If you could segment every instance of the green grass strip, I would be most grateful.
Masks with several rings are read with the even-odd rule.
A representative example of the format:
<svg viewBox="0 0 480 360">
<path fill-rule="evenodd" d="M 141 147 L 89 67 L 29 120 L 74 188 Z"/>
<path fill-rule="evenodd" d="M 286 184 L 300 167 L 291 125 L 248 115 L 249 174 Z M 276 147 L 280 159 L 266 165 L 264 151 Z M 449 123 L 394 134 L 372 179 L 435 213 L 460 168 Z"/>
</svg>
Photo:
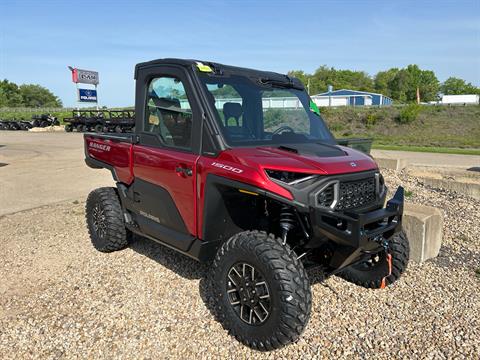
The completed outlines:
<svg viewBox="0 0 480 360">
<path fill-rule="evenodd" d="M 373 144 L 372 149 L 385 150 L 407 151 L 416 152 L 439 153 L 451 154 L 472 155 L 480 155 L 480 149 L 470 149 L 458 148 L 436 147 L 417 146 L 399 145 L 389 145 Z"/>
</svg>

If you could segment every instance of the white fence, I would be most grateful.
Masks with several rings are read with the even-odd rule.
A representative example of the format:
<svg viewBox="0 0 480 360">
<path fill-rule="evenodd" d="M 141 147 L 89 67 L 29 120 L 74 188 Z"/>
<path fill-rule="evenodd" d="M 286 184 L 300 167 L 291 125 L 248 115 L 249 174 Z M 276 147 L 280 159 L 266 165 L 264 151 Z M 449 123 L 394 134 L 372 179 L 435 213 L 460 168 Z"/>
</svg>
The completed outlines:
<svg viewBox="0 0 480 360">
<path fill-rule="evenodd" d="M 296 109 L 303 107 L 299 99 L 295 97 L 275 97 L 271 98 L 266 98 L 262 99 L 262 103 L 263 109 L 275 108 Z M 236 103 L 242 104 L 242 98 L 223 98 L 221 99 L 216 99 L 215 103 L 215 107 L 220 110 L 222 110 L 225 103 L 231 102 Z M 180 100 L 182 110 L 183 109 L 190 109 L 189 105 L 188 100 Z"/>
<path fill-rule="evenodd" d="M 75 110 L 74 108 L 30 108 L 16 107 L 14 108 L 0 108 L 0 112 L 23 112 L 40 113 L 44 113 L 63 112 Z"/>
</svg>

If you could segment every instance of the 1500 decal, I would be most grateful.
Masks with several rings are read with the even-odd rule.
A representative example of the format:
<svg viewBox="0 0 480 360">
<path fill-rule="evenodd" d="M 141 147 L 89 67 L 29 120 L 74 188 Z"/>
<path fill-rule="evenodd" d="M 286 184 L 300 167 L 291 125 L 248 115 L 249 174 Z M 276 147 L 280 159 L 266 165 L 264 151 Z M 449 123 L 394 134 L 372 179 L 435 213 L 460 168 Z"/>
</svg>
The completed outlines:
<svg viewBox="0 0 480 360">
<path fill-rule="evenodd" d="M 216 167 L 222 168 L 229 171 L 240 174 L 241 172 L 242 174 L 243 170 L 227 165 L 215 162 L 214 161 L 211 165 L 215 166 Z"/>
</svg>

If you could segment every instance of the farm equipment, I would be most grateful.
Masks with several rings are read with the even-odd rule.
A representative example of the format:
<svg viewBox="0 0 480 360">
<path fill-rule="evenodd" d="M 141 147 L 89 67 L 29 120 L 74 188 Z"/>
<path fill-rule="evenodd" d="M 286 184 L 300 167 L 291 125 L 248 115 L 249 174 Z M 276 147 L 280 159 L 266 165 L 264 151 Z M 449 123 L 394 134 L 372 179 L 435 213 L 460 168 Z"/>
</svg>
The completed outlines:
<svg viewBox="0 0 480 360">
<path fill-rule="evenodd" d="M 49 114 L 44 114 L 40 115 L 33 115 L 31 121 L 25 120 L 15 120 L 17 119 L 9 120 L 4 120 L 0 121 L 0 130 L 28 130 L 34 127 L 46 127 L 60 124 L 57 118 Z"/>
<path fill-rule="evenodd" d="M 10 121 L 8 121 L 0 120 L 0 130 L 9 130 L 10 128 Z"/>
<path fill-rule="evenodd" d="M 20 121 L 13 120 L 9 121 L 0 121 L 0 130 L 27 130 L 31 128 L 32 128 L 32 126 L 30 122 L 26 121 Z"/>
<path fill-rule="evenodd" d="M 65 124 L 66 122 L 65 131 L 69 132 L 73 131 L 82 132 L 87 132 L 94 131 L 98 133 L 107 132 L 114 132 L 118 133 L 131 132 L 134 130 L 135 122 L 135 112 L 132 110 L 76 110 L 72 112 L 72 117 L 64 118 Z"/>
<path fill-rule="evenodd" d="M 32 127 L 42 127 L 55 126 L 60 125 L 60 123 L 57 118 L 53 116 L 50 114 L 43 114 L 41 115 L 36 115 L 32 116 L 32 120 L 31 123 Z"/>
</svg>

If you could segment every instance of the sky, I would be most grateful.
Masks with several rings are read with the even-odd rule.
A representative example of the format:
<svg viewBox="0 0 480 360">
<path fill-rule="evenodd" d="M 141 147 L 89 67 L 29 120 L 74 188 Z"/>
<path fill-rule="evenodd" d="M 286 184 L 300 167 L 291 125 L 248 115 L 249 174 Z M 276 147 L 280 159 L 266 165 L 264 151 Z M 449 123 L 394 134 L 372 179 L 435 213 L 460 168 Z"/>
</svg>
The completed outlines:
<svg viewBox="0 0 480 360">
<path fill-rule="evenodd" d="M 100 83 L 98 90 L 99 103 L 103 106 L 131 106 L 134 102 L 134 86 L 133 71 L 135 63 L 166 57 L 198 59 L 285 73 L 291 70 L 303 70 L 311 74 L 322 64 L 340 69 L 362 70 L 370 74 L 393 67 L 403 67 L 415 63 L 423 69 L 433 70 L 441 82 L 451 76 L 460 77 L 480 87 L 480 0 L 388 1 L 345 0 L 329 1 L 244 0 L 218 1 L 146 1 L 106 1 L 0 0 L 0 79 L 7 79 L 18 84 L 33 83 L 47 87 L 61 98 L 65 106 L 76 106 L 76 92 L 67 66 L 99 71 Z"/>
</svg>

